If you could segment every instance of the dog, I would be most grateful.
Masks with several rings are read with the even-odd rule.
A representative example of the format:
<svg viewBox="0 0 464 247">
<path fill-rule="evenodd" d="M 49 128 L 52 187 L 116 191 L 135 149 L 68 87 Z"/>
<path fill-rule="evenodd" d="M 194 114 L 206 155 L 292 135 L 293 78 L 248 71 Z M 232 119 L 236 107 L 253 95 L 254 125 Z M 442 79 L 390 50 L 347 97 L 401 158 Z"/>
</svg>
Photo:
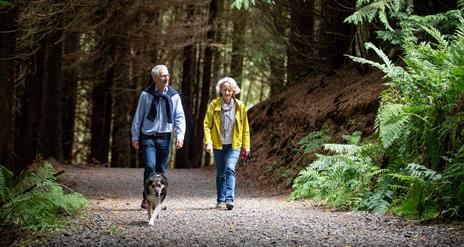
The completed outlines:
<svg viewBox="0 0 464 247">
<path fill-rule="evenodd" d="M 159 173 L 152 173 L 147 180 L 145 185 L 145 189 L 146 197 L 148 204 L 148 212 L 149 224 L 153 226 L 156 219 L 154 218 L 159 219 L 160 212 L 163 208 L 163 203 L 167 195 L 168 183 L 167 177 L 163 174 Z"/>
</svg>

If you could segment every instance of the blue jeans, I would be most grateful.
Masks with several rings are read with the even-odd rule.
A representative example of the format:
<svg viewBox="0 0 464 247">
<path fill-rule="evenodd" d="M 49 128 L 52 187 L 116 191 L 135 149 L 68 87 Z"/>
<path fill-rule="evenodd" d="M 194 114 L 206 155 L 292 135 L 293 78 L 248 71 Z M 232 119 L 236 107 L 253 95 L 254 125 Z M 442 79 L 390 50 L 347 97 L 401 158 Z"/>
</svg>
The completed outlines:
<svg viewBox="0 0 464 247">
<path fill-rule="evenodd" d="M 153 172 L 160 173 L 165 173 L 167 169 L 167 166 L 170 154 L 171 144 L 171 137 L 167 138 L 159 138 L 154 136 L 142 135 L 142 146 L 144 161 L 145 164 L 143 185 L 145 186 L 145 183 L 148 178 Z M 144 197 L 145 199 L 145 192 Z"/>
<path fill-rule="evenodd" d="M 240 149 L 232 150 L 232 145 L 223 145 L 222 150 L 214 149 L 214 158 L 216 165 L 217 172 L 216 176 L 217 196 L 217 203 L 228 202 L 234 202 L 235 184 L 235 169 L 240 153 Z"/>
</svg>

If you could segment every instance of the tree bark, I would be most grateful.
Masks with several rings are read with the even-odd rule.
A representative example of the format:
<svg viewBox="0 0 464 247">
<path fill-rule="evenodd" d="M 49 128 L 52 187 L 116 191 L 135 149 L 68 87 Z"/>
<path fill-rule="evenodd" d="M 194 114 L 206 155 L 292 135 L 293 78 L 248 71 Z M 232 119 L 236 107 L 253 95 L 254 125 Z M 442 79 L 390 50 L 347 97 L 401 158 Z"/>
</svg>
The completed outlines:
<svg viewBox="0 0 464 247">
<path fill-rule="evenodd" d="M 287 53 L 287 82 L 289 85 L 293 85 L 310 73 L 317 66 L 310 61 L 307 58 L 312 56 L 313 52 L 312 46 L 316 44 L 312 44 L 313 36 L 313 26 L 314 22 L 312 1 L 296 0 L 290 0 L 290 29 Z"/>
<path fill-rule="evenodd" d="M 63 133 L 63 156 L 64 160 L 71 160 L 73 156 L 72 155 L 74 137 L 75 115 L 76 111 L 77 87 L 77 72 L 75 67 L 71 65 L 75 62 L 72 54 L 78 51 L 79 47 L 78 43 L 79 37 L 78 33 L 69 33 L 66 38 L 64 48 L 66 65 L 63 71 L 63 109 L 62 113 Z"/>
<path fill-rule="evenodd" d="M 244 58 L 245 52 L 245 36 L 246 28 L 247 10 L 242 9 L 238 10 L 234 9 L 232 14 L 233 20 L 233 28 L 232 43 L 231 64 L 230 73 L 232 77 L 236 80 L 239 87 L 241 87 L 242 83 L 243 65 Z"/>
<path fill-rule="evenodd" d="M 121 58 L 117 62 L 115 66 L 116 75 L 114 83 L 113 92 L 114 103 L 113 112 L 111 147 L 111 167 L 130 167 L 130 138 L 131 118 L 129 114 L 131 110 L 130 91 L 130 85 L 129 81 L 132 76 L 126 66 L 127 59 Z M 128 50 L 128 48 L 122 46 L 130 42 L 126 40 L 117 44 L 117 54 L 121 54 Z"/>
<path fill-rule="evenodd" d="M 217 49 L 213 49 L 213 59 L 212 80 L 213 82 L 210 89 L 210 97 L 213 98 L 216 96 L 215 87 L 215 83 L 219 80 L 222 75 L 221 71 L 225 69 L 222 67 L 224 58 L 220 48 L 215 48 Z M 215 37 L 214 44 L 224 44 L 224 24 L 222 20 L 223 19 L 224 5 L 224 0 L 217 0 L 217 20 L 218 20 L 215 24 Z"/>
<path fill-rule="evenodd" d="M 193 102 L 192 83 L 194 79 L 194 73 L 195 75 L 193 60 L 194 62 L 194 48 L 192 44 L 186 45 L 183 50 L 183 55 L 184 59 L 183 63 L 182 84 L 182 102 L 186 120 L 186 131 L 184 139 L 184 145 L 182 149 L 177 150 L 176 154 L 175 165 L 176 168 L 192 168 L 193 166 L 190 157 L 192 146 L 191 147 L 193 136 L 194 126 L 192 113 L 193 107 Z M 194 12 L 194 6 L 190 5 L 187 8 L 187 22 L 193 18 Z"/>
<path fill-rule="evenodd" d="M 42 92 L 42 113 L 40 138 L 41 142 L 41 153 L 44 158 L 52 157 L 63 162 L 62 133 L 63 135 L 62 122 L 62 73 L 61 69 L 62 65 L 62 42 L 60 41 L 62 37 L 62 31 L 54 31 L 46 36 L 45 58 L 44 67 L 44 74 Z"/>
<path fill-rule="evenodd" d="M 271 76 L 270 77 L 270 95 L 276 95 L 280 93 L 282 89 L 282 85 L 285 85 L 285 63 L 284 58 L 277 56 L 269 60 L 270 72 Z"/>
<path fill-rule="evenodd" d="M 25 81 L 24 93 L 22 99 L 21 98 L 22 109 L 17 118 L 18 118 L 19 128 L 16 134 L 17 138 L 16 142 L 22 145 L 16 145 L 16 152 L 18 159 L 18 163 L 23 166 L 27 165 L 32 163 L 38 154 L 39 136 L 39 130 L 41 129 L 42 103 L 42 86 L 44 74 L 45 48 L 46 44 L 45 40 L 40 43 L 39 48 L 31 58 L 32 65 L 35 69 L 27 78 Z"/>
<path fill-rule="evenodd" d="M 14 127 L 13 102 L 15 94 L 15 64 L 16 34 L 17 22 L 16 24 L 17 14 L 17 8 L 3 7 L 5 8 L 0 8 L 0 103 L 0 118 L 2 122 L 2 126 L 0 129 L 0 165 L 4 165 L 13 171 L 17 171 L 14 162 L 14 133 L 12 128 Z"/>
<path fill-rule="evenodd" d="M 111 120 L 112 102 L 112 94 L 111 90 L 114 79 L 114 67 L 109 68 L 102 68 L 107 70 L 105 73 L 104 80 L 97 82 L 97 84 L 92 91 L 92 104 L 91 127 L 91 147 L 89 160 L 90 162 L 107 163 L 110 147 Z M 114 55 L 114 51 L 115 51 L 113 42 L 109 40 L 107 45 L 109 45 L 108 51 L 106 59 L 111 59 Z"/>
<path fill-rule="evenodd" d="M 209 15 L 208 22 L 210 29 L 207 33 L 207 45 L 204 52 L 203 65 L 203 73 L 201 93 L 200 103 L 197 124 L 195 142 L 193 145 L 194 163 L 198 167 L 200 166 L 203 152 L 203 137 L 204 139 L 203 121 L 206 114 L 209 98 L 209 91 L 211 84 L 212 69 L 213 55 L 213 48 L 212 43 L 214 42 L 215 32 L 215 25 L 217 13 L 217 8 L 218 0 L 211 0 L 209 8 Z"/>
<path fill-rule="evenodd" d="M 348 53 L 349 47 L 353 36 L 355 35 L 353 26 L 342 21 L 352 13 L 346 9 L 343 9 L 339 6 L 340 2 L 335 0 L 331 0 L 327 1 L 321 1 L 320 11 L 321 9 L 320 18 L 321 17 L 319 34 L 320 40 L 318 41 L 320 49 L 317 55 L 322 59 L 323 59 L 320 64 L 324 64 L 323 66 L 327 67 L 327 70 L 334 70 L 340 68 L 346 59 L 344 55 Z M 347 1 L 342 5 L 346 6 L 355 5 L 351 1 Z M 362 45 L 364 49 L 364 43 Z"/>
</svg>

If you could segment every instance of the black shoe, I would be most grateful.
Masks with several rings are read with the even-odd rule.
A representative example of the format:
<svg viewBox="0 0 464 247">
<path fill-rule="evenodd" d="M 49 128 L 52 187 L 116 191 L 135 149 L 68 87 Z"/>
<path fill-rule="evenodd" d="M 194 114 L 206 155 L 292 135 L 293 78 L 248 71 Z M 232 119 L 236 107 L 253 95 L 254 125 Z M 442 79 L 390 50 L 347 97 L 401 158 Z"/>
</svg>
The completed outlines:
<svg viewBox="0 0 464 247">
<path fill-rule="evenodd" d="M 233 202 L 226 202 L 226 206 L 227 210 L 232 210 L 234 207 Z"/>
<path fill-rule="evenodd" d="M 148 209 L 148 203 L 146 199 L 143 199 L 142 203 L 141 204 L 141 208 L 144 209 Z"/>
</svg>

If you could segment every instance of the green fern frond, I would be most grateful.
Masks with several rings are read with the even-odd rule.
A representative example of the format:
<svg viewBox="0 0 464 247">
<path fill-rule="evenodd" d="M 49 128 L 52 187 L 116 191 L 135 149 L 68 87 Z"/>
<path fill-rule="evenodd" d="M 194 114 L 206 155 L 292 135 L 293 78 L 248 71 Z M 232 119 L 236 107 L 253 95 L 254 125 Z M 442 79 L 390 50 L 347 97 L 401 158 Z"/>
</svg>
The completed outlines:
<svg viewBox="0 0 464 247">
<path fill-rule="evenodd" d="M 382 64 L 366 59 L 358 57 L 347 55 L 349 57 L 354 61 L 360 63 L 364 64 L 368 64 L 379 69 L 383 72 L 389 77 L 393 79 L 403 79 L 408 77 L 408 73 L 402 68 L 398 66 L 395 66 L 384 52 L 373 44 L 369 42 L 368 41 L 365 45 L 366 49 L 369 50 L 371 49 L 375 51 L 375 52 L 381 59 L 384 63 L 385 64 Z"/>
<path fill-rule="evenodd" d="M 320 131 L 315 131 L 304 137 L 298 143 L 304 151 L 305 154 L 314 152 L 315 151 L 321 146 L 321 144 L 325 143 L 329 141 L 329 137 L 326 131 L 322 130 Z"/>
<path fill-rule="evenodd" d="M 353 154 L 358 151 L 359 151 L 360 147 L 358 145 L 348 144 L 324 144 L 324 149 L 338 154 Z"/>
<path fill-rule="evenodd" d="M 251 8 L 251 7 L 256 5 L 255 0 L 234 0 L 234 1 L 231 5 L 232 8 L 239 9 L 247 9 Z M 274 0 L 264 0 L 263 2 L 267 4 L 275 4 Z"/>
<path fill-rule="evenodd" d="M 441 175 L 435 171 L 419 164 L 411 163 L 407 165 L 406 170 L 411 176 L 422 178 L 435 181 L 440 179 L 441 177 Z"/>
<path fill-rule="evenodd" d="M 53 176 L 53 169 L 50 164 L 44 164 L 34 172 L 23 172 L 13 183 L 7 184 L 6 188 L 2 188 L 9 192 L 4 195 L 6 195 L 0 205 L 0 222 L 7 224 L 16 224 L 23 228 L 35 230 L 42 230 L 59 227 L 60 217 L 65 213 L 69 214 L 79 209 L 88 205 L 87 199 L 83 196 L 77 193 L 69 194 L 64 194 L 62 187 L 56 183 L 56 179 Z M 3 174 L 10 174 L 4 171 Z"/>
<path fill-rule="evenodd" d="M 458 0 L 457 3 L 457 4 L 460 9 L 464 9 L 464 0 Z"/>
<path fill-rule="evenodd" d="M 13 187 L 13 183 L 14 173 L 9 170 L 5 167 L 1 165 L 0 166 L 0 205 L 4 204 L 9 197 L 11 193 L 11 188 Z"/>
<path fill-rule="evenodd" d="M 404 11 L 409 14 L 412 3 L 410 0 L 389 0 L 391 1 L 377 0 L 363 1 L 357 0 L 356 5 L 357 11 L 345 19 L 344 22 L 359 25 L 357 24 L 371 23 L 378 16 L 380 22 L 384 25 L 387 30 L 393 31 L 393 29 L 389 23 L 388 16 L 395 16 Z"/>
<path fill-rule="evenodd" d="M 401 104 L 386 104 L 381 106 L 378 112 L 375 123 L 375 127 L 379 133 L 380 139 L 384 148 L 388 148 L 400 137 L 406 135 L 408 129 L 407 128 L 409 121 L 409 116 L 405 110 L 405 105 Z"/>
<path fill-rule="evenodd" d="M 360 144 L 361 140 L 362 132 L 360 131 L 356 131 L 349 135 L 344 135 L 342 136 L 344 140 L 345 140 L 350 144 L 356 145 Z"/>
<path fill-rule="evenodd" d="M 438 43 L 438 44 L 441 48 L 448 47 L 448 42 L 438 29 L 434 28 L 433 26 L 421 25 L 420 26 L 420 27 L 434 38 Z"/>
<path fill-rule="evenodd" d="M 337 164 L 343 164 L 345 165 L 351 162 L 351 159 L 345 155 L 335 155 L 329 156 L 321 155 L 317 155 L 317 159 L 312 163 L 308 166 L 311 168 L 320 171 L 328 170 L 328 169 Z"/>
<path fill-rule="evenodd" d="M 389 73 L 387 73 L 388 75 L 392 74 L 396 74 L 397 69 L 398 70 L 402 70 L 402 68 L 400 67 L 395 66 L 384 52 L 380 49 L 376 47 L 373 43 L 370 42 L 364 43 L 367 50 L 371 49 L 375 51 L 375 52 L 381 59 L 384 63 L 388 69 Z M 392 77 L 391 75 L 390 77 Z"/>
</svg>

